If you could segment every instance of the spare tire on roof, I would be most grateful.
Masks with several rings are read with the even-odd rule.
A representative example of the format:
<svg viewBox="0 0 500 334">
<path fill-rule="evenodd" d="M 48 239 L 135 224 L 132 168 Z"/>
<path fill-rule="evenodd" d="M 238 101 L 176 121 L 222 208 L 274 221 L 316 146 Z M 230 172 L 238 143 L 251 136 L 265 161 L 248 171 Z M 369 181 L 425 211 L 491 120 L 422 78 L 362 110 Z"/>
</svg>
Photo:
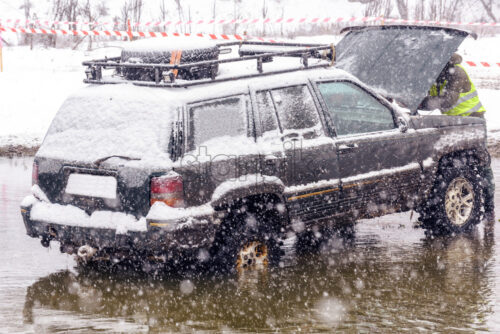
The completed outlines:
<svg viewBox="0 0 500 334">
<path fill-rule="evenodd" d="M 171 64 L 172 53 L 181 51 L 180 64 L 211 60 L 218 60 L 219 50 L 217 46 L 213 41 L 201 39 L 196 37 L 192 38 L 173 37 L 171 38 L 159 39 L 153 38 L 140 40 L 129 43 L 122 49 L 121 56 L 121 62 L 136 63 L 161 64 Z M 211 77 L 213 73 L 217 73 L 218 68 L 218 64 L 211 64 L 189 69 L 182 69 L 178 71 L 177 78 L 187 80 L 191 80 Z M 124 68 L 123 73 L 124 77 L 129 80 L 155 81 L 155 74 L 153 69 L 128 68 Z"/>
</svg>

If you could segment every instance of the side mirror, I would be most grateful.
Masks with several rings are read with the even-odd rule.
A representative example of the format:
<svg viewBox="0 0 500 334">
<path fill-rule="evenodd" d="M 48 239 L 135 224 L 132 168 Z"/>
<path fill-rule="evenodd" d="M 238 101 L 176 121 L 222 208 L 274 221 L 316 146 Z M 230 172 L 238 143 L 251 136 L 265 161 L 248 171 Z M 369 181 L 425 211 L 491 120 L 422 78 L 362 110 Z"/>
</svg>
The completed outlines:
<svg viewBox="0 0 500 334">
<path fill-rule="evenodd" d="M 409 127 L 408 124 L 407 120 L 403 117 L 399 117 L 398 120 L 398 126 L 399 130 L 403 133 L 407 132 Z"/>
</svg>

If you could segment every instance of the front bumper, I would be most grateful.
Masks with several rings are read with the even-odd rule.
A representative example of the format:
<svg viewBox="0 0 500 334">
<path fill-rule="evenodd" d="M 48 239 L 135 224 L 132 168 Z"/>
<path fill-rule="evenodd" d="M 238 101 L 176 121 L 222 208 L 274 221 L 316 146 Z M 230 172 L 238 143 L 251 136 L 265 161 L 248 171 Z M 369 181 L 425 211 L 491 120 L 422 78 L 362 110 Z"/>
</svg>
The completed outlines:
<svg viewBox="0 0 500 334">
<path fill-rule="evenodd" d="M 61 223 L 64 217 L 58 217 L 52 221 L 48 219 L 33 219 L 31 214 L 34 206 L 40 205 L 41 201 L 36 200 L 29 204 L 21 206 L 21 211 L 27 235 L 34 238 L 39 238 L 46 241 L 55 240 L 60 242 L 64 249 L 69 249 L 71 253 L 80 246 L 87 245 L 99 249 L 113 249 L 123 251 L 153 254 L 176 253 L 174 252 L 210 247 L 214 239 L 217 225 L 212 216 L 189 218 L 189 221 L 171 221 L 167 224 L 159 224 L 154 222 L 146 221 L 147 229 L 139 231 L 125 231 L 115 228 L 95 227 Z M 47 206 L 51 204 L 43 203 Z"/>
</svg>

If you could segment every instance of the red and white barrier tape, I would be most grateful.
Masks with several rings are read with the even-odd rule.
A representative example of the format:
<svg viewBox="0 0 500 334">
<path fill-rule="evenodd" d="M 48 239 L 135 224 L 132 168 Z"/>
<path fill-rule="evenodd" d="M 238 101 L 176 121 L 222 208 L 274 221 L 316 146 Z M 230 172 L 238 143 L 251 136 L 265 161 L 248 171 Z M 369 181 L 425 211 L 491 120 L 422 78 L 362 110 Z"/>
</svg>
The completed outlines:
<svg viewBox="0 0 500 334">
<path fill-rule="evenodd" d="M 184 25 L 212 25 L 235 24 L 321 24 L 326 23 L 375 22 L 413 24 L 434 25 L 453 26 L 473 26 L 500 27 L 500 23 L 492 22 L 465 22 L 447 21 L 425 20 L 412 20 L 378 17 L 315 17 L 311 18 L 303 17 L 295 18 L 252 18 L 236 19 L 232 18 L 226 19 L 205 19 L 182 21 L 183 20 L 163 21 L 132 22 L 129 24 L 133 27 L 145 26 L 143 27 L 162 27 Z M 18 19 L 0 19 L 0 25 L 16 26 L 21 25 L 25 26 L 34 25 L 50 27 L 61 25 L 82 25 L 103 26 L 110 25 L 114 26 L 127 24 L 124 22 L 101 22 L 79 21 L 32 20 Z"/>
<path fill-rule="evenodd" d="M 274 39 L 268 39 L 260 37 L 253 37 L 246 35 L 232 34 L 234 35 L 220 34 L 210 34 L 196 33 L 192 34 L 186 33 L 172 33 L 148 31 L 142 32 L 137 31 L 97 30 L 65 30 L 61 29 L 57 30 L 53 29 L 31 29 L 4 27 L 0 26 L 0 32 L 8 32 L 30 34 L 38 34 L 74 36 L 101 36 L 105 37 L 109 36 L 120 37 L 193 37 L 208 38 L 214 40 L 234 40 L 238 41 L 249 40 L 255 40 L 264 41 L 272 43 L 276 43 L 278 41 Z M 500 62 L 494 63 L 496 62 L 474 61 L 468 60 L 463 63 L 470 67 L 500 68 Z"/>
<path fill-rule="evenodd" d="M 0 32 L 8 32 L 28 34 L 36 34 L 76 36 L 99 36 L 132 37 L 197 37 L 208 38 L 214 40 L 232 40 L 241 41 L 250 39 L 276 43 L 277 41 L 273 39 L 269 39 L 258 37 L 254 37 L 246 35 L 232 34 L 233 35 L 225 34 L 181 33 L 172 33 L 147 31 L 143 32 L 137 31 L 100 30 L 69 30 L 59 29 L 19 28 L 4 27 L 0 26 Z"/>
<path fill-rule="evenodd" d="M 500 69 L 500 62 L 495 63 L 493 62 L 486 62 L 482 61 L 478 62 L 474 61 L 465 61 L 465 64 L 471 67 L 481 67 L 492 68 L 499 67 Z"/>
</svg>

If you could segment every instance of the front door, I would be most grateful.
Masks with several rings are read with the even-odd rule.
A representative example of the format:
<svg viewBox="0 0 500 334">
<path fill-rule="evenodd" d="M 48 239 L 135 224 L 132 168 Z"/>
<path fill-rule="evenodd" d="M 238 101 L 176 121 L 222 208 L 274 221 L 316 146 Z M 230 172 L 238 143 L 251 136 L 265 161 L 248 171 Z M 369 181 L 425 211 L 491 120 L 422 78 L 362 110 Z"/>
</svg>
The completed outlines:
<svg viewBox="0 0 500 334">
<path fill-rule="evenodd" d="M 341 199 L 341 210 L 352 212 L 357 218 L 373 216 L 412 208 L 420 181 L 421 168 L 417 160 L 418 139 L 414 132 L 401 131 L 396 125 L 396 116 L 390 106 L 359 86 L 349 81 L 317 82 L 317 88 L 328 117 L 332 121 L 335 133 L 342 192 Z"/>
</svg>

